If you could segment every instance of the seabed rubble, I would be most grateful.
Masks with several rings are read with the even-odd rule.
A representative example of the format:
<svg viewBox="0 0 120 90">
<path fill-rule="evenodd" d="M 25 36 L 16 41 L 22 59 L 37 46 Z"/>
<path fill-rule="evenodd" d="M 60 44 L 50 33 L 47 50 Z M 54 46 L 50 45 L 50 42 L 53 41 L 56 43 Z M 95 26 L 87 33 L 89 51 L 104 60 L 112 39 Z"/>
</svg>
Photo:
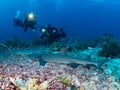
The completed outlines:
<svg viewBox="0 0 120 90">
<path fill-rule="evenodd" d="M 103 71 L 96 69 L 89 69 L 83 66 L 82 65 L 74 69 L 67 65 L 59 63 L 48 63 L 44 66 L 39 65 L 39 61 L 37 60 L 31 60 L 30 58 L 23 54 L 18 54 L 11 59 L 6 59 L 1 62 L 0 67 L 0 90 L 120 90 L 120 83 L 118 79 L 111 75 L 106 75 Z"/>
</svg>

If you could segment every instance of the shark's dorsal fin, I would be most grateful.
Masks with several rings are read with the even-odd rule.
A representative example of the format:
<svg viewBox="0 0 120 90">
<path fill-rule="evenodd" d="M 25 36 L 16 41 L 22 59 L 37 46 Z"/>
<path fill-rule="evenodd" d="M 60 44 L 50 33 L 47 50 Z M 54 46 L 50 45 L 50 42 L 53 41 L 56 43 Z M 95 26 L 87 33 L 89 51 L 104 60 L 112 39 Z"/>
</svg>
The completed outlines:
<svg viewBox="0 0 120 90">
<path fill-rule="evenodd" d="M 63 47 L 65 48 L 60 48 L 62 49 L 58 52 L 61 54 L 62 54 L 66 55 L 68 50 L 68 47 Z"/>
</svg>

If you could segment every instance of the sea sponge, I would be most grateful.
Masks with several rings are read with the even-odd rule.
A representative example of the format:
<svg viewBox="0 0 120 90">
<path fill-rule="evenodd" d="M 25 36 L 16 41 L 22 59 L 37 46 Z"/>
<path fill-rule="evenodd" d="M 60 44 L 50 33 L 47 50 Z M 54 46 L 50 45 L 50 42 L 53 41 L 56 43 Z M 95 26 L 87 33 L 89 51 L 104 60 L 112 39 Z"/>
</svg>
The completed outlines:
<svg viewBox="0 0 120 90">
<path fill-rule="evenodd" d="M 39 85 L 37 84 L 38 78 L 29 78 L 28 83 L 27 81 L 27 85 L 28 89 L 26 90 L 47 90 L 47 88 L 49 85 L 49 81 L 45 81 Z"/>
<path fill-rule="evenodd" d="M 77 90 L 86 90 L 84 86 L 79 86 L 81 87 L 77 88 Z"/>
<path fill-rule="evenodd" d="M 37 85 L 38 78 L 29 78 L 28 82 L 27 83 L 28 90 L 37 90 L 38 88 L 38 83 Z"/>
<path fill-rule="evenodd" d="M 68 75 L 60 75 L 56 77 L 60 80 L 61 83 L 67 86 L 70 86 L 71 85 L 71 81 L 72 81 L 71 75 L 67 76 Z"/>
<path fill-rule="evenodd" d="M 81 85 L 78 78 L 74 75 L 72 75 L 72 79 L 71 84 L 74 85 L 76 86 L 74 87 L 80 87 Z"/>
<path fill-rule="evenodd" d="M 17 87 L 21 90 L 28 90 L 27 87 L 21 78 L 17 77 L 16 78 L 16 79 L 12 77 L 10 77 L 10 81 Z"/>
<path fill-rule="evenodd" d="M 94 81 L 90 81 L 90 90 L 94 90 L 95 86 L 95 82 Z"/>
<path fill-rule="evenodd" d="M 4 77 L 4 75 L 0 75 L 0 79 Z"/>
<path fill-rule="evenodd" d="M 38 89 L 39 90 L 47 90 L 47 89 L 49 85 L 49 81 L 43 81 L 45 82 L 41 83 Z"/>
<path fill-rule="evenodd" d="M 20 90 L 29 90 L 25 87 L 21 87 Z"/>
<path fill-rule="evenodd" d="M 10 81 L 16 86 L 17 84 L 16 79 L 12 77 L 10 77 Z"/>
</svg>

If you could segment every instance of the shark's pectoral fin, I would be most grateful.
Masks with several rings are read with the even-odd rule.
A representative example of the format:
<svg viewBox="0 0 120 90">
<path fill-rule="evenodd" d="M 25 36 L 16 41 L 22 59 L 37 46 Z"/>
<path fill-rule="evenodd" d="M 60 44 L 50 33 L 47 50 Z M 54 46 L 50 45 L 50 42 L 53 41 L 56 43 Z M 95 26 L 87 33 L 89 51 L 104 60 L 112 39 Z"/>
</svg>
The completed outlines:
<svg viewBox="0 0 120 90">
<path fill-rule="evenodd" d="M 80 65 L 82 65 L 77 63 L 72 62 L 67 64 L 69 65 L 73 68 L 76 68 Z"/>
<path fill-rule="evenodd" d="M 42 66 L 46 66 L 44 65 L 48 62 L 46 61 L 41 58 L 39 58 L 39 64 Z"/>
<path fill-rule="evenodd" d="M 86 67 L 89 69 L 96 70 L 97 68 L 97 66 L 93 64 L 86 64 Z"/>
</svg>

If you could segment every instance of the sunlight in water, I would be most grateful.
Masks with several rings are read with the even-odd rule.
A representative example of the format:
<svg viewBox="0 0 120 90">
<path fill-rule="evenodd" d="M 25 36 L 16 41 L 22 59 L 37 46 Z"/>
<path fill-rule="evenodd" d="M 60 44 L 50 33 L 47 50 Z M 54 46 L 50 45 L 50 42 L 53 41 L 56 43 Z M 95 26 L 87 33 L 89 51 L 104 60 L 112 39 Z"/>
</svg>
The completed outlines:
<svg viewBox="0 0 120 90">
<path fill-rule="evenodd" d="M 59 12 L 60 11 L 62 10 L 65 2 L 64 0 L 51 0 L 52 4 L 53 2 L 55 6 L 55 10 Z"/>
<path fill-rule="evenodd" d="M 30 0 L 30 6 L 33 7 L 37 7 L 35 6 L 39 7 L 39 0 Z"/>
<path fill-rule="evenodd" d="M 108 4 L 120 4 L 120 0 L 91 0 L 91 1 L 99 3 Z"/>
<path fill-rule="evenodd" d="M 55 5 L 55 10 L 57 11 L 61 11 L 63 7 L 63 0 L 54 0 L 55 2 L 54 1 Z"/>
<path fill-rule="evenodd" d="M 58 8 L 62 8 L 63 0 L 56 0 L 56 7 Z"/>
</svg>

